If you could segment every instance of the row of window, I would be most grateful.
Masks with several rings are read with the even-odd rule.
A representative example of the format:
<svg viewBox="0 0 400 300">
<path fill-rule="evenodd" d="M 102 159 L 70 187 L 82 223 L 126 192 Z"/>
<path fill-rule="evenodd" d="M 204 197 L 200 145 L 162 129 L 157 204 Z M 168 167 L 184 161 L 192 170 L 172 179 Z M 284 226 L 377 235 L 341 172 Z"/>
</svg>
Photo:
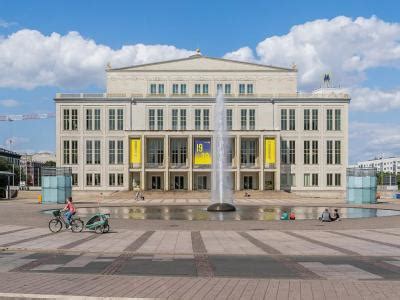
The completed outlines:
<svg viewBox="0 0 400 300">
<path fill-rule="evenodd" d="M 88 186 L 101 186 L 101 174 L 99 173 L 86 173 L 86 180 L 85 185 Z M 109 177 L 108 184 L 110 186 L 123 186 L 124 182 L 124 177 L 123 173 L 109 173 Z M 79 185 L 78 178 L 78 174 L 76 173 L 72 173 L 72 184 L 73 186 L 77 186 Z"/>
<path fill-rule="evenodd" d="M 317 173 L 305 173 L 304 176 L 304 187 L 308 187 L 313 186 L 311 187 L 316 187 L 320 185 L 319 180 L 319 174 Z M 341 186 L 341 173 L 327 173 L 326 176 L 326 186 Z"/>
<path fill-rule="evenodd" d="M 315 131 L 319 130 L 318 125 L 319 113 L 319 109 L 304 109 L 303 114 L 303 130 L 308 131 L 312 130 Z M 327 109 L 326 114 L 326 130 L 331 131 L 341 131 L 341 109 Z M 281 123 L 281 130 L 288 130 L 292 131 L 296 130 L 296 113 L 295 109 L 280 109 Z"/>
<path fill-rule="evenodd" d="M 319 140 L 307 140 L 303 142 L 303 165 L 315 164 L 319 164 Z M 326 162 L 328 165 L 333 164 L 341 164 L 341 140 L 327 140 L 326 143 Z M 281 155 L 281 164 L 296 164 L 296 152 L 295 150 L 296 146 L 294 140 L 281 140 L 281 149 L 280 147 Z"/>
<path fill-rule="evenodd" d="M 172 95 L 187 95 L 187 84 L 183 83 L 172 83 Z M 197 83 L 193 85 L 193 90 L 195 95 L 209 95 L 209 84 L 205 83 L 201 84 Z M 165 95 L 165 85 L 162 83 L 150 83 L 150 94 L 155 95 Z M 246 94 L 250 95 L 254 93 L 254 88 L 253 84 L 240 83 L 238 86 L 240 95 L 246 95 Z M 217 84 L 217 91 L 219 90 L 228 95 L 232 93 L 232 84 L 223 84 L 219 83 L 221 84 Z"/>
<path fill-rule="evenodd" d="M 124 109 L 108 109 L 108 130 L 112 131 L 124 129 Z M 86 125 L 85 129 L 89 131 L 97 131 L 101 130 L 101 109 L 86 109 L 85 112 Z M 70 130 L 74 131 L 78 130 L 78 109 L 63 109 L 63 130 L 66 131 Z"/>
</svg>

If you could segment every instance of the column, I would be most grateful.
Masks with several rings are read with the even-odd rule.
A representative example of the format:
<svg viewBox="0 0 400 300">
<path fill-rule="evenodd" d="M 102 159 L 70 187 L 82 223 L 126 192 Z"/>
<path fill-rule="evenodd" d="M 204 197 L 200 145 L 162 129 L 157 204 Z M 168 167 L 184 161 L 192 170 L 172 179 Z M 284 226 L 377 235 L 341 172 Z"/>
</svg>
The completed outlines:
<svg viewBox="0 0 400 300">
<path fill-rule="evenodd" d="M 164 190 L 167 191 L 170 189 L 169 176 L 170 178 L 169 169 L 169 136 L 167 135 L 165 135 L 164 142 L 164 171 L 165 169 L 164 176 Z"/>
<path fill-rule="evenodd" d="M 141 161 L 142 159 L 141 163 L 140 182 L 140 186 L 141 190 L 145 190 L 146 188 L 145 163 L 146 158 L 145 156 L 147 153 L 147 151 L 145 151 L 146 145 L 145 136 L 143 133 L 140 138 L 141 138 L 141 146 L 142 144 L 141 155 L 142 153 Z"/>
<path fill-rule="evenodd" d="M 274 175 L 274 181 L 275 187 L 273 188 L 277 191 L 280 190 L 280 164 L 281 166 L 280 157 L 280 138 L 279 136 L 275 136 L 276 154 L 276 163 Z"/>
<path fill-rule="evenodd" d="M 235 157 L 237 169 L 236 170 L 236 185 L 235 190 L 238 191 L 240 190 L 240 184 L 241 180 L 240 175 L 240 137 L 238 134 L 236 137 L 235 149 L 236 153 Z"/>
<path fill-rule="evenodd" d="M 262 134 L 259 139 L 259 162 L 260 166 L 259 181 L 259 189 L 260 191 L 264 190 L 264 157 L 263 146 L 264 142 Z"/>
<path fill-rule="evenodd" d="M 188 139 L 187 137 L 187 155 L 188 173 L 188 190 L 191 191 L 193 190 L 193 166 L 192 162 L 193 162 L 192 157 L 193 149 L 193 139 L 192 135 L 189 135 Z"/>
</svg>

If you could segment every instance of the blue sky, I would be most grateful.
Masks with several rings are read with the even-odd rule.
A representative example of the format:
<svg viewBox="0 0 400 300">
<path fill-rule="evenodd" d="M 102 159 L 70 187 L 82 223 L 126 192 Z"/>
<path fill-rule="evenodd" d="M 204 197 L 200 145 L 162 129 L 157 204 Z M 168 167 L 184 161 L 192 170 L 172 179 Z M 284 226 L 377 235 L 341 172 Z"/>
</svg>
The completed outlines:
<svg viewBox="0 0 400 300">
<path fill-rule="evenodd" d="M 0 71 L 0 115 L 36 112 L 52 112 L 55 108 L 53 100 L 54 94 L 59 91 L 103 91 L 102 71 L 106 59 L 112 61 L 113 65 L 142 63 L 166 58 L 182 57 L 199 47 L 204 55 L 218 57 L 227 57 L 276 65 L 289 66 L 294 60 L 299 67 L 299 90 L 309 91 L 318 87 L 322 72 L 332 72 L 335 83 L 349 88 L 354 99 L 350 113 L 350 162 L 370 158 L 381 153 L 388 155 L 400 155 L 400 122 L 398 117 L 400 110 L 400 26 L 400 1 L 175 1 L 16 1 L 1 0 L 0 5 Z M 54 118 L 47 120 L 0 123 L 0 145 L 5 145 L 11 136 L 14 140 L 13 150 L 29 151 L 55 150 Z M 155 46 L 149 51 L 148 45 L 171 45 L 173 49 Z M 142 51 L 136 48 L 138 44 L 143 44 Z M 133 46 L 122 51 L 121 46 Z"/>
</svg>

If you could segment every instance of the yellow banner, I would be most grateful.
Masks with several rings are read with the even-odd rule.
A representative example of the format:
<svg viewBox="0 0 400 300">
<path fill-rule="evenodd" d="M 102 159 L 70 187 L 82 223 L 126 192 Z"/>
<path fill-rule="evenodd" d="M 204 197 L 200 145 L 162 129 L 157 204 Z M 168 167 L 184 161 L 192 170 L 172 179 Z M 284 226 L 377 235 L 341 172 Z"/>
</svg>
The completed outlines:
<svg viewBox="0 0 400 300">
<path fill-rule="evenodd" d="M 130 142 L 130 163 L 133 164 L 140 164 L 141 162 L 141 141 L 138 137 L 137 139 L 131 139 Z"/>
<path fill-rule="evenodd" d="M 276 145 L 275 138 L 266 138 L 265 141 L 265 163 L 272 164 L 276 163 Z"/>
<path fill-rule="evenodd" d="M 212 163 L 211 145 L 211 141 L 208 139 L 195 139 L 194 146 L 194 164 L 197 165 L 211 165 Z"/>
</svg>

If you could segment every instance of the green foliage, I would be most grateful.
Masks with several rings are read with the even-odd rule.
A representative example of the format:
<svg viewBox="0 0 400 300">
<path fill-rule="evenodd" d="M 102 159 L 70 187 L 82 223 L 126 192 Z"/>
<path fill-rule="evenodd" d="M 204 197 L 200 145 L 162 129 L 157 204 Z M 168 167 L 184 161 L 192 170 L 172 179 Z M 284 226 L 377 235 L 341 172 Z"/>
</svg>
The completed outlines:
<svg viewBox="0 0 400 300">
<path fill-rule="evenodd" d="M 14 173 L 13 170 L 13 164 L 7 161 L 5 158 L 1 157 L 0 158 L 0 171 L 2 171 L 13 172 L 15 175 L 14 179 L 14 183 L 15 185 L 19 185 L 20 173 L 20 169 L 18 165 L 15 165 L 14 168 Z M 0 187 L 4 187 L 7 186 L 7 176 L 0 176 Z M 23 181 L 25 177 L 25 175 L 23 171 L 22 171 L 21 177 Z M 10 179 L 12 185 L 12 176 Z"/>
<path fill-rule="evenodd" d="M 56 162 L 52 161 L 46 161 L 44 164 L 45 167 L 56 167 Z"/>
</svg>

